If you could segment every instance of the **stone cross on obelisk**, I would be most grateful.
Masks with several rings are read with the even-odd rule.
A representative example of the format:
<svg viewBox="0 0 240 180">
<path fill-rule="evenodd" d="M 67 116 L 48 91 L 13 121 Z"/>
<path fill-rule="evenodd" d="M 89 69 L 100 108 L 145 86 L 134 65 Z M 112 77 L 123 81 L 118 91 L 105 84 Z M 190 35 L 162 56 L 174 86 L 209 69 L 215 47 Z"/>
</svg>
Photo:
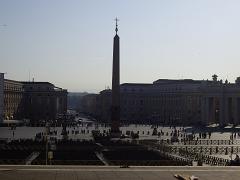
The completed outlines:
<svg viewBox="0 0 240 180">
<path fill-rule="evenodd" d="M 119 21 L 116 17 L 115 22 L 116 20 L 116 29 L 115 27 L 116 34 L 114 38 L 113 49 L 113 57 L 112 76 L 112 96 L 111 115 L 111 137 L 120 137 L 121 134 L 120 133 L 119 127 L 120 123 L 120 72 L 119 61 L 120 57 L 119 46 L 119 37 L 117 33 L 118 31 L 118 21 Z"/>
</svg>

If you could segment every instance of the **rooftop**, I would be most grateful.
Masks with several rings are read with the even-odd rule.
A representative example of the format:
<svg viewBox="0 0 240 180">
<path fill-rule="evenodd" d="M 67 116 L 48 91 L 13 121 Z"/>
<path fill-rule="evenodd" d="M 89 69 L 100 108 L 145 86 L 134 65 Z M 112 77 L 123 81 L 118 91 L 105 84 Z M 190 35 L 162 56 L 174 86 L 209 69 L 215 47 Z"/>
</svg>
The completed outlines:
<svg viewBox="0 0 240 180">
<path fill-rule="evenodd" d="M 202 80 L 185 79 L 184 79 L 159 79 L 155 81 L 154 80 L 153 84 L 177 84 L 175 83 L 180 84 L 198 84 L 202 83 Z"/>
<path fill-rule="evenodd" d="M 46 82 L 42 82 L 28 81 L 21 81 L 21 83 L 26 84 L 45 84 L 54 85 L 52 83 Z"/>
</svg>

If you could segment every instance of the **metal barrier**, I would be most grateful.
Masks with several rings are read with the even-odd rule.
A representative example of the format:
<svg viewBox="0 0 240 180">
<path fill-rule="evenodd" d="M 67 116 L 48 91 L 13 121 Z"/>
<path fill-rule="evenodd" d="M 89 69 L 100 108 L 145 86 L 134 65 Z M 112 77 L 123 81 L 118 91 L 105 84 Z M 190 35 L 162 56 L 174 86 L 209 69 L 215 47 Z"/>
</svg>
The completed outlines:
<svg viewBox="0 0 240 180">
<path fill-rule="evenodd" d="M 200 146 L 192 145 L 169 145 L 165 143 L 161 143 L 163 144 L 147 144 L 147 145 L 159 150 L 164 153 L 175 154 L 185 158 L 189 160 L 190 161 L 196 161 L 211 165 L 224 166 L 228 165 L 230 162 L 230 160 L 222 158 L 211 156 L 212 155 L 220 154 L 227 155 L 240 152 L 240 147 L 236 146 L 213 146 L 205 145 L 207 146 L 199 145 Z"/>
<path fill-rule="evenodd" d="M 198 140 L 182 140 L 181 144 L 182 142 L 185 145 L 240 145 L 240 140 L 235 140 L 237 139 L 233 140 L 213 140 L 202 139 Z"/>
</svg>

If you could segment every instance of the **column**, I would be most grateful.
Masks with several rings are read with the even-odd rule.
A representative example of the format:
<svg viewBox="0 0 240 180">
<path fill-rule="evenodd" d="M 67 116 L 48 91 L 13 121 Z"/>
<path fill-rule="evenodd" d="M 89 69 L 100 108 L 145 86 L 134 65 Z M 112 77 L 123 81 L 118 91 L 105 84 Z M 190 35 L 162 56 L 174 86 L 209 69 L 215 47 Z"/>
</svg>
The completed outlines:
<svg viewBox="0 0 240 180">
<path fill-rule="evenodd" d="M 205 123 L 206 125 L 209 124 L 210 118 L 209 119 L 210 115 L 209 102 L 209 97 L 206 97 L 206 103 L 205 108 L 206 116 Z"/>
<path fill-rule="evenodd" d="M 205 97 L 201 97 L 201 121 L 204 125 L 205 124 L 206 116 L 205 106 L 206 102 Z"/>
<path fill-rule="evenodd" d="M 237 123 L 240 124 L 240 97 L 235 98 L 237 99 Z"/>
<path fill-rule="evenodd" d="M 238 102 L 237 97 L 234 97 L 232 101 L 233 105 L 232 108 L 233 106 L 233 116 L 232 114 L 233 117 L 234 125 L 237 125 L 238 123 Z"/>
<path fill-rule="evenodd" d="M 210 124 L 214 122 L 215 120 L 215 113 L 214 102 L 214 98 L 212 97 L 207 99 L 209 100 L 209 117 L 208 124 Z"/>
<path fill-rule="evenodd" d="M 229 116 L 229 101 L 228 103 L 229 98 L 227 97 L 225 98 L 224 99 L 224 106 L 225 104 L 224 108 L 224 112 L 225 124 L 229 124 L 230 123 Z"/>
<path fill-rule="evenodd" d="M 226 124 L 225 121 L 225 102 L 223 97 L 221 97 L 223 96 L 219 97 L 219 122 L 220 126 L 224 126 Z"/>
</svg>

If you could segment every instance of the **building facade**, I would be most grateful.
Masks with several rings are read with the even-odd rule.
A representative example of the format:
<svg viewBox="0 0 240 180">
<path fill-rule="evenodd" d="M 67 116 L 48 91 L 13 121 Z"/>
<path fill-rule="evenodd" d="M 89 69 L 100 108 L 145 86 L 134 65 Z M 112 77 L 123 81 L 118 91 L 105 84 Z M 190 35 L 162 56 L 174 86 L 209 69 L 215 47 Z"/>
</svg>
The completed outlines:
<svg viewBox="0 0 240 180">
<path fill-rule="evenodd" d="M 172 124 L 190 124 L 199 123 L 201 118 L 200 107 L 200 92 L 197 90 L 201 83 L 200 81 L 186 80 L 175 80 L 161 79 L 156 81 L 151 84 L 122 84 L 121 89 L 122 106 L 121 110 L 121 114 L 124 121 L 130 121 L 138 123 L 145 122 L 151 123 Z"/>
<path fill-rule="evenodd" d="M 4 114 L 4 73 L 0 73 L 0 123 L 3 122 Z"/>
<path fill-rule="evenodd" d="M 3 100 L 4 98 L 2 112 L 3 110 L 3 119 L 8 120 L 13 120 L 29 119 L 33 123 L 37 123 L 42 120 L 54 120 L 59 116 L 57 115 L 66 114 L 67 110 L 67 90 L 60 88 L 56 87 L 52 84 L 48 82 L 24 82 L 5 79 L 3 81 Z M 0 95 L 0 101 L 1 99 L 1 93 Z M 0 84 L 1 86 L 1 79 Z"/>
<path fill-rule="evenodd" d="M 31 120 L 33 122 L 37 122 L 40 120 L 54 120 L 60 115 L 66 114 L 67 108 L 67 91 L 61 88 L 56 87 L 52 84 L 48 82 L 22 82 L 24 90 L 24 105 L 25 109 L 24 113 L 24 117 Z"/>
<path fill-rule="evenodd" d="M 217 80 L 217 76 L 215 74 L 212 80 L 199 80 L 185 79 L 181 80 L 159 79 L 151 84 L 129 83 L 121 84 L 120 90 L 121 94 L 120 102 L 121 104 L 121 121 L 128 123 L 150 123 L 174 125 L 200 125 L 218 124 L 222 125 L 231 124 L 237 125 L 240 124 L 240 78 L 237 78 L 235 83 L 222 82 L 222 80 Z M 97 118 L 103 121 L 108 121 L 110 116 L 111 96 L 111 90 L 103 90 L 98 96 L 97 101 L 98 111 L 95 112 Z"/>
<path fill-rule="evenodd" d="M 24 94 L 23 85 L 21 82 L 12 80 L 4 79 L 4 119 L 9 120 L 17 119 L 21 119 L 24 118 L 24 113 L 23 96 Z"/>
<path fill-rule="evenodd" d="M 81 101 L 81 112 L 83 112 L 91 116 L 95 116 L 97 114 L 95 113 L 97 110 L 97 101 L 98 95 L 96 94 L 88 94 L 84 96 L 83 96 L 80 101 Z"/>
<path fill-rule="evenodd" d="M 106 89 L 106 90 L 101 91 L 97 97 L 97 104 L 96 119 L 98 119 L 100 121 L 110 122 L 111 120 L 111 107 L 112 99 L 111 101 L 112 97 L 112 91 L 110 89 Z"/>
</svg>

